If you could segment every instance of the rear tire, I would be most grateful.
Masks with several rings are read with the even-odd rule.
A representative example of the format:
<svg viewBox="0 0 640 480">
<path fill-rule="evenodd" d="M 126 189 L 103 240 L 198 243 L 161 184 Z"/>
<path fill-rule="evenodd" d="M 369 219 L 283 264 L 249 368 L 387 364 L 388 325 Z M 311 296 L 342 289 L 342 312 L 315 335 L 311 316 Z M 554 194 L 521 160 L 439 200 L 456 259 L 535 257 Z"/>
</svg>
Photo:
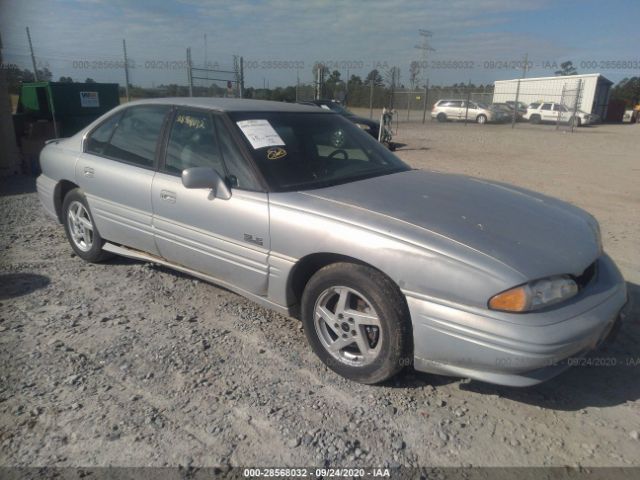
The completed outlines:
<svg viewBox="0 0 640 480">
<path fill-rule="evenodd" d="M 436 118 L 440 122 L 446 122 L 447 118 L 446 114 L 443 113 L 439 113 Z"/>
<path fill-rule="evenodd" d="M 88 262 L 95 263 L 102 261 L 112 256 L 109 252 L 105 252 L 102 248 L 104 241 L 98 231 L 89 208 L 86 198 L 82 191 L 77 188 L 68 192 L 64 199 L 62 209 L 62 218 L 67 238 L 73 250 L 79 257 Z"/>
<path fill-rule="evenodd" d="M 538 115 L 532 115 L 530 118 L 530 123 L 535 124 L 540 124 L 541 122 L 541 117 Z"/>
<path fill-rule="evenodd" d="M 481 114 L 476 118 L 476 122 L 479 124 L 484 124 L 487 122 L 487 118 L 485 115 Z"/>
<path fill-rule="evenodd" d="M 394 282 L 377 270 L 366 266 L 349 263 L 336 263 L 324 267 L 314 274 L 305 287 L 302 299 L 302 320 L 306 336 L 314 352 L 331 370 L 348 379 L 367 384 L 379 383 L 395 375 L 405 366 L 412 363 L 412 329 L 406 301 Z"/>
</svg>

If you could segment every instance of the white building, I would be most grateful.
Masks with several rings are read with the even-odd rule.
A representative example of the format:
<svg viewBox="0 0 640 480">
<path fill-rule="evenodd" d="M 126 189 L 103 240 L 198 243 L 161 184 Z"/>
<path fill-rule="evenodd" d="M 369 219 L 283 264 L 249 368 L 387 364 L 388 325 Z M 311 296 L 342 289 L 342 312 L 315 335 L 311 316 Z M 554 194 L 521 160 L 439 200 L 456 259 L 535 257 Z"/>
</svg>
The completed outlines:
<svg viewBox="0 0 640 480">
<path fill-rule="evenodd" d="M 503 103 L 507 101 L 515 101 L 517 93 L 518 101 L 527 105 L 536 102 L 551 102 L 562 103 L 573 108 L 578 91 L 580 93 L 577 100 L 579 109 L 588 113 L 595 113 L 604 119 L 609 99 L 610 90 L 613 83 L 600 74 L 592 74 L 546 77 L 530 78 L 495 81 L 493 103 Z"/>
</svg>

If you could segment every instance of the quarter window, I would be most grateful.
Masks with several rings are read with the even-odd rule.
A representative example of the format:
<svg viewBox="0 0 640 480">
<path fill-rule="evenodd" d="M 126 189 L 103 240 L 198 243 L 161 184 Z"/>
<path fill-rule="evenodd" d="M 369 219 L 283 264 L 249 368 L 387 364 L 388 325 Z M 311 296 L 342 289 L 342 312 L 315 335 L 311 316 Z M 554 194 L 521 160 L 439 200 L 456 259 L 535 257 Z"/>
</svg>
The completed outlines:
<svg viewBox="0 0 640 480">
<path fill-rule="evenodd" d="M 132 107 L 126 110 L 119 122 L 105 151 L 105 155 L 112 158 L 144 167 L 153 168 L 157 143 L 167 111 L 170 107 L 154 105 Z"/>
<path fill-rule="evenodd" d="M 121 115 L 121 111 L 120 113 L 113 115 L 104 122 L 88 136 L 86 143 L 86 151 L 94 154 L 101 155 L 105 154 L 110 139 Z"/>
</svg>

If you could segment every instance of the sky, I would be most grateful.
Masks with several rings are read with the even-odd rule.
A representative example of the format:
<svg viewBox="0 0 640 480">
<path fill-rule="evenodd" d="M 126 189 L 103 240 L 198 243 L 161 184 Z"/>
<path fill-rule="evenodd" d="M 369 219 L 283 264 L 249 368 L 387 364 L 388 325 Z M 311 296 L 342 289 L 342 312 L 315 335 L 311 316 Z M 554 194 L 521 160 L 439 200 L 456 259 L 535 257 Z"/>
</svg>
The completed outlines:
<svg viewBox="0 0 640 480">
<path fill-rule="evenodd" d="M 133 1 L 117 0 L 0 0 L 0 26 L 4 63 L 32 69 L 25 27 L 29 26 L 38 69 L 47 65 L 56 80 L 61 76 L 71 76 L 75 81 L 93 80 L 124 83 L 122 40 L 126 39 L 130 67 L 130 83 L 147 87 L 173 83 L 187 85 L 186 48 L 190 46 L 195 67 L 206 63 L 222 70 L 231 70 L 234 55 L 244 56 L 245 87 L 282 86 L 313 82 L 313 63 L 320 61 L 341 72 L 342 78 L 355 74 L 363 78 L 375 67 L 383 73 L 395 65 L 400 68 L 400 82 L 408 86 L 410 61 L 419 60 L 424 67 L 417 80 L 435 85 L 472 82 L 477 85 L 521 76 L 524 55 L 530 60 L 527 76 L 552 76 L 561 62 L 571 60 L 579 73 L 601 73 L 615 83 L 623 78 L 640 75 L 640 0 L 334 0 L 278 0 L 260 1 L 224 0 Z M 424 42 L 419 30 L 429 30 L 429 51 L 416 48 Z M 230 75 L 221 73 L 223 81 Z"/>
</svg>

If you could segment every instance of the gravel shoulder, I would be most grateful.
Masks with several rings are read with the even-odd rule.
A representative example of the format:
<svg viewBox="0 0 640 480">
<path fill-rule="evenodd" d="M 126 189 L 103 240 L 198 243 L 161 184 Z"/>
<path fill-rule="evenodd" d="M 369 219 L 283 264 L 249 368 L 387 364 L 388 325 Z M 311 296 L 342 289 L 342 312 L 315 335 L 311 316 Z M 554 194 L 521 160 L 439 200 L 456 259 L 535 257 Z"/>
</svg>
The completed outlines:
<svg viewBox="0 0 640 480">
<path fill-rule="evenodd" d="M 345 381 L 326 369 L 309 351 L 299 322 L 270 312 L 230 292 L 158 266 L 117 258 L 100 265 L 88 265 L 73 255 L 61 227 L 45 217 L 35 196 L 33 179 L 19 177 L 3 180 L 0 189 L 0 465 L 49 466 L 289 466 L 300 465 L 355 466 L 553 465 L 614 466 L 639 465 L 640 397 L 640 202 L 639 127 L 605 125 L 565 134 L 546 128 L 436 124 L 401 124 L 396 140 L 406 144 L 397 154 L 413 166 L 466 174 L 508 182 L 568 200 L 592 212 L 601 221 L 605 246 L 627 277 L 632 303 L 627 321 L 617 341 L 591 357 L 606 365 L 580 365 L 542 386 L 520 390 L 406 371 L 385 386 L 365 386 Z"/>
</svg>

